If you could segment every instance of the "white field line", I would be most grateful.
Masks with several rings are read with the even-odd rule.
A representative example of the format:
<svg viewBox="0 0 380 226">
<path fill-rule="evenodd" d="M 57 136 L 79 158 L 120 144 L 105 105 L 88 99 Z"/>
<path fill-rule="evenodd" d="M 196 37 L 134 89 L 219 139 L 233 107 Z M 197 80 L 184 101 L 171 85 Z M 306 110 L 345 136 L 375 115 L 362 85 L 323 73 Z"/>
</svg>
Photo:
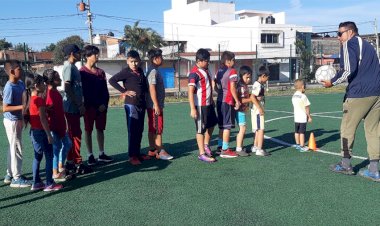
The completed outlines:
<svg viewBox="0 0 380 226">
<path fill-rule="evenodd" d="M 264 135 L 264 138 L 285 146 L 291 147 L 295 147 L 295 145 L 293 144 L 288 143 L 284 141 Z M 339 153 L 332 152 L 319 149 L 317 149 L 316 152 L 338 156 L 341 156 L 341 154 Z M 294 116 L 292 114 L 291 116 L 287 116 L 275 118 L 274 119 L 266 120 L 265 123 L 292 117 Z M 312 115 L 318 117 L 324 117 L 337 119 L 341 119 L 341 117 L 327 116 L 317 115 L 320 114 L 324 114 L 324 112 L 323 112 L 320 113 Z M 357 156 L 352 156 L 352 158 L 361 159 L 361 160 L 365 160 L 369 159 L 367 157 Z M 266 111 L 280 112 L 289 113 L 293 114 L 294 113 L 282 111 L 268 110 Z M 333 113 L 331 112 L 325 112 L 326 113 Z"/>
</svg>

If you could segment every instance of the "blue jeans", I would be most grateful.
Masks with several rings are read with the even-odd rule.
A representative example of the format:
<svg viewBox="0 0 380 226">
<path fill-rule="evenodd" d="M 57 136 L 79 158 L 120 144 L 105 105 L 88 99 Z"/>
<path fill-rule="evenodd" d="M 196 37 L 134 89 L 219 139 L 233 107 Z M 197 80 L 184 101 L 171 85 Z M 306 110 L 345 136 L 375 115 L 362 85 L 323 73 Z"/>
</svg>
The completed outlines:
<svg viewBox="0 0 380 226">
<path fill-rule="evenodd" d="M 45 160 L 46 164 L 45 168 L 46 172 L 46 185 L 50 185 L 54 182 L 52 176 L 53 153 L 53 149 L 51 144 L 48 143 L 48 139 L 46 134 L 44 130 L 32 129 L 30 131 L 30 135 L 32 143 L 34 149 L 33 172 L 33 177 L 34 183 L 38 183 L 42 182 L 41 178 L 40 177 L 40 163 L 43 157 L 43 154 L 45 154 Z"/>
<path fill-rule="evenodd" d="M 56 132 L 52 131 L 51 130 L 51 134 L 54 140 L 54 142 L 52 146 L 53 150 L 53 169 L 58 169 L 58 163 L 62 163 L 62 165 L 63 165 L 66 159 L 67 154 L 71 147 L 72 147 L 72 143 L 68 135 L 68 133 L 65 133 L 65 135 L 62 139 Z"/>
<path fill-rule="evenodd" d="M 130 157 L 138 157 L 140 154 L 142 136 L 144 128 L 145 110 L 145 108 L 140 108 L 134 105 L 126 104 L 124 106 L 126 114 L 127 125 L 128 129 L 128 152 Z"/>
</svg>

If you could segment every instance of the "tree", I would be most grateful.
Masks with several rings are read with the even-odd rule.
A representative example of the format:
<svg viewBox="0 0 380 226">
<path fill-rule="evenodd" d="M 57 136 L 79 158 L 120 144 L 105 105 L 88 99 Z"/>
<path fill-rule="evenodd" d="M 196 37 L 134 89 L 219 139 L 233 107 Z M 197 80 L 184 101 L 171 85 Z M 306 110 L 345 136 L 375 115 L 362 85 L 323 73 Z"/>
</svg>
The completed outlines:
<svg viewBox="0 0 380 226">
<path fill-rule="evenodd" d="M 136 21 L 133 26 L 127 25 L 125 26 L 124 31 L 126 42 L 130 47 L 130 48 L 138 51 L 143 54 L 141 55 L 144 57 L 149 49 L 154 48 L 158 48 L 161 46 L 165 45 L 165 43 L 162 38 L 157 32 L 150 28 L 143 28 L 139 27 L 139 21 Z"/>
<path fill-rule="evenodd" d="M 15 51 L 25 52 L 24 51 L 24 44 L 22 43 L 16 43 L 18 44 L 14 45 L 14 47 L 13 47 Z M 29 48 L 28 44 L 25 44 L 25 48 L 28 52 Z"/>
<path fill-rule="evenodd" d="M 1 39 L 0 40 L 0 50 L 4 50 L 9 48 L 12 47 L 12 43 L 8 42 L 7 42 L 5 38 Z"/>
<path fill-rule="evenodd" d="M 56 47 L 56 44 L 52 43 L 51 44 L 42 49 L 41 48 L 41 52 L 53 52 Z"/>
<path fill-rule="evenodd" d="M 296 47 L 297 52 L 299 55 L 299 62 L 300 74 L 300 78 L 306 79 L 306 80 L 310 81 L 311 77 L 310 62 L 312 58 L 313 55 L 311 50 L 308 48 L 306 46 L 304 41 L 300 39 L 296 39 L 295 45 Z"/>
<path fill-rule="evenodd" d="M 74 35 L 75 36 L 70 36 L 62 40 L 57 42 L 56 47 L 55 47 L 53 52 L 54 62 L 56 64 L 62 64 L 64 61 L 64 57 L 63 48 L 65 45 L 72 44 L 76 44 L 79 48 L 83 48 L 84 44 L 84 42 L 82 38 L 80 36 Z"/>
</svg>

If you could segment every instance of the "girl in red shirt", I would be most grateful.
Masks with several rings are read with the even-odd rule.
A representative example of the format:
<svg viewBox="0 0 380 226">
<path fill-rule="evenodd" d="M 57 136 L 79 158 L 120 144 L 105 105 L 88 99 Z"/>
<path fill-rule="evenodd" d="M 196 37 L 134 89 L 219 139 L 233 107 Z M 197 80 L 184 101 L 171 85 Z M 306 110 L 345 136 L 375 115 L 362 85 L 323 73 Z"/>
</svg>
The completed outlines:
<svg viewBox="0 0 380 226">
<path fill-rule="evenodd" d="M 46 69 L 43 74 L 45 80 L 47 84 L 46 97 L 46 101 L 47 117 L 50 131 L 54 141 L 52 145 L 53 149 L 53 178 L 55 182 L 63 182 L 71 178 L 71 175 L 67 174 L 64 165 L 67 154 L 71 147 L 72 143 L 68 135 L 67 130 L 66 121 L 64 113 L 63 104 L 63 100 L 61 95 L 57 89 L 57 86 L 60 86 L 62 81 L 58 72 L 52 69 Z"/>
<path fill-rule="evenodd" d="M 30 124 L 30 136 L 34 150 L 33 171 L 33 182 L 31 190 L 33 191 L 37 190 L 52 191 L 61 190 L 63 186 L 55 183 L 52 177 L 53 151 L 52 147 L 53 139 L 49 127 L 46 114 L 46 106 L 44 98 L 42 97 L 46 88 L 43 77 L 39 75 L 28 74 L 25 79 L 26 90 L 24 94 L 24 100 L 23 104 L 25 125 Z M 40 167 L 40 163 L 43 157 L 45 153 L 46 163 L 45 169 L 46 171 L 46 185 L 42 182 L 39 171 Z"/>
</svg>

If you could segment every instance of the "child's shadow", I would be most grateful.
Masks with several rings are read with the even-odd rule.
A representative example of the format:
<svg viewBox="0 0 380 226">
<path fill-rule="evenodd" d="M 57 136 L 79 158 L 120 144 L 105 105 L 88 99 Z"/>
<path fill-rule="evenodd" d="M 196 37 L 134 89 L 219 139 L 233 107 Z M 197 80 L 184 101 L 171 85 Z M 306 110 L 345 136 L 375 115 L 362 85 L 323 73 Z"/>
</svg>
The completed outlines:
<svg viewBox="0 0 380 226">
<path fill-rule="evenodd" d="M 76 178 L 72 180 L 68 181 L 64 183 L 64 188 L 60 191 L 56 192 L 44 193 L 38 192 L 43 194 L 37 197 L 32 197 L 29 199 L 25 199 L 22 201 L 0 207 L 0 209 L 3 209 L 20 205 L 43 199 L 62 192 L 68 192 L 85 187 L 92 184 L 104 182 L 123 176 L 133 173 L 138 172 L 145 172 L 163 170 L 171 164 L 171 161 L 155 160 L 154 159 L 143 161 L 141 165 L 135 166 L 132 165 L 127 162 L 128 157 L 128 153 L 120 153 L 122 154 L 113 155 L 114 161 L 108 164 L 100 164 L 94 167 L 93 168 L 94 172 L 84 175 L 80 175 Z M 29 190 L 25 193 L 0 199 L 0 201 L 4 201 L 14 199 L 36 194 L 37 192 L 31 192 Z M 41 173 L 46 170 L 41 169 Z M 40 177 L 44 177 L 43 172 Z"/>
</svg>

